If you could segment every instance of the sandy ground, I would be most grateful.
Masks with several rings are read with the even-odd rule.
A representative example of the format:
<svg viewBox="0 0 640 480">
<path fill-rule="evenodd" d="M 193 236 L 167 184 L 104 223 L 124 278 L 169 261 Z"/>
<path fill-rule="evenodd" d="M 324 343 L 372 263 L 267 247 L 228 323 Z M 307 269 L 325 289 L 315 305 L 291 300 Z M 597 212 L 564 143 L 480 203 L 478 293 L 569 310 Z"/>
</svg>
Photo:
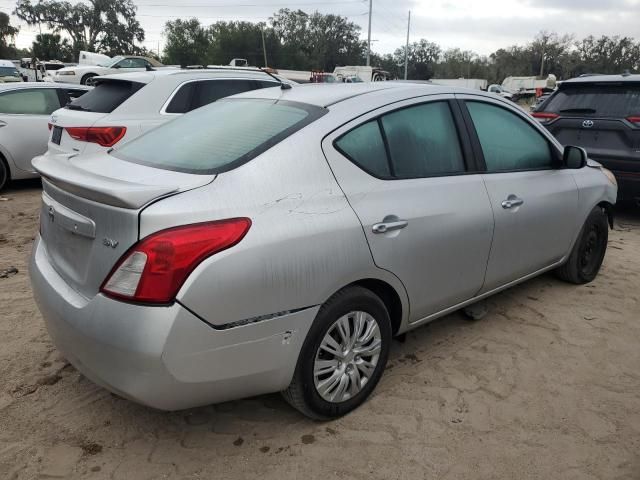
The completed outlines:
<svg viewBox="0 0 640 480">
<path fill-rule="evenodd" d="M 409 334 L 406 343 L 395 342 L 388 368 L 374 395 L 362 408 L 343 419 L 328 423 L 312 422 L 290 409 L 277 394 L 175 413 L 157 412 L 121 399 L 90 383 L 62 358 L 51 343 L 31 295 L 26 266 L 38 219 L 39 185 L 35 181 L 4 192 L 0 207 L 0 270 L 15 265 L 20 273 L 0 280 L 0 478 L 182 478 L 235 479 L 253 478 L 358 479 L 640 479 L 640 213 L 623 213 L 610 237 L 609 249 L 602 272 L 593 284 L 581 287 L 564 284 L 548 274 L 490 299 L 490 314 L 480 322 L 469 323 L 458 313 Z"/>
</svg>

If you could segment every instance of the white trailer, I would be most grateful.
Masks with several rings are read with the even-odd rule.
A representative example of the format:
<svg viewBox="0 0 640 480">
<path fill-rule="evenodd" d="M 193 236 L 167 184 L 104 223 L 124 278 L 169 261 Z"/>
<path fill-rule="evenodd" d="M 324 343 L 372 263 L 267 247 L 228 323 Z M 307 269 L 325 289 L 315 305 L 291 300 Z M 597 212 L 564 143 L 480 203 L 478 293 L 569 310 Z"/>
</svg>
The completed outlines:
<svg viewBox="0 0 640 480">
<path fill-rule="evenodd" d="M 485 79 L 468 79 L 464 78 L 452 79 L 436 79 L 434 78 L 430 80 L 433 84 L 473 89 L 482 90 L 487 90 L 488 81 Z"/>
</svg>

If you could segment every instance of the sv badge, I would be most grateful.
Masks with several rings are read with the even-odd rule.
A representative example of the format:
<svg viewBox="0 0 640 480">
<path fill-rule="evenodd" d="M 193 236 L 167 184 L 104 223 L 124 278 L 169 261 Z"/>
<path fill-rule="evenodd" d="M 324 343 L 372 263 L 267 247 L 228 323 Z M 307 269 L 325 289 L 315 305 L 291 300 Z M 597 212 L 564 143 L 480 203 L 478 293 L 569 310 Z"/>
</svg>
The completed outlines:
<svg viewBox="0 0 640 480">
<path fill-rule="evenodd" d="M 113 240 L 109 238 L 105 237 L 102 242 L 105 246 L 115 249 L 118 245 L 120 243 L 116 240 Z"/>
</svg>

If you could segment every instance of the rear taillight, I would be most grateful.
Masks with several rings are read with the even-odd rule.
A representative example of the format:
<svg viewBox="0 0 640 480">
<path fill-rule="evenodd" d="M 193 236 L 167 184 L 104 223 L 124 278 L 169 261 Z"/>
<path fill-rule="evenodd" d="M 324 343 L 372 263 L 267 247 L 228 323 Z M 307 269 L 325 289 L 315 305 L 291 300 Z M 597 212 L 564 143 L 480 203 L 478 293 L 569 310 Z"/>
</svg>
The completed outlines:
<svg viewBox="0 0 640 480">
<path fill-rule="evenodd" d="M 96 143 L 104 147 L 111 147 L 124 137 L 126 131 L 126 127 L 66 127 L 65 129 L 70 136 L 76 140 L 92 143 Z"/>
<path fill-rule="evenodd" d="M 535 118 L 541 123 L 548 123 L 555 119 L 559 118 L 559 115 L 554 113 L 542 112 L 533 112 L 531 115 Z"/>
<path fill-rule="evenodd" d="M 166 304 L 172 302 L 190 273 L 205 259 L 240 242 L 252 225 L 249 218 L 235 218 L 226 220 L 195 224 L 168 229 L 153 234 L 145 238 L 132 247 L 118 262 L 101 287 L 101 292 L 116 299 L 153 304 Z"/>
<path fill-rule="evenodd" d="M 631 116 L 627 117 L 627 120 L 637 126 L 640 126 L 640 116 Z"/>
</svg>

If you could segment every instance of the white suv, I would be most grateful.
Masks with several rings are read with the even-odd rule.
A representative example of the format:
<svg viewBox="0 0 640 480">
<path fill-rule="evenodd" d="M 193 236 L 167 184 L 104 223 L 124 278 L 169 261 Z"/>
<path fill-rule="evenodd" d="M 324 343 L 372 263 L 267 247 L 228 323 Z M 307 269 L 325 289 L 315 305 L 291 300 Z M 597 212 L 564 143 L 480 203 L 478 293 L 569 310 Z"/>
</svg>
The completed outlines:
<svg viewBox="0 0 640 480">
<path fill-rule="evenodd" d="M 135 138 L 149 130 L 180 115 L 228 96 L 247 91 L 271 87 L 281 87 L 285 82 L 289 87 L 290 83 L 257 69 L 243 69 L 221 68 L 192 70 L 168 69 L 96 77 L 92 91 L 51 114 L 51 134 L 49 138 L 47 155 L 78 153 L 91 153 L 107 149 Z"/>
</svg>

